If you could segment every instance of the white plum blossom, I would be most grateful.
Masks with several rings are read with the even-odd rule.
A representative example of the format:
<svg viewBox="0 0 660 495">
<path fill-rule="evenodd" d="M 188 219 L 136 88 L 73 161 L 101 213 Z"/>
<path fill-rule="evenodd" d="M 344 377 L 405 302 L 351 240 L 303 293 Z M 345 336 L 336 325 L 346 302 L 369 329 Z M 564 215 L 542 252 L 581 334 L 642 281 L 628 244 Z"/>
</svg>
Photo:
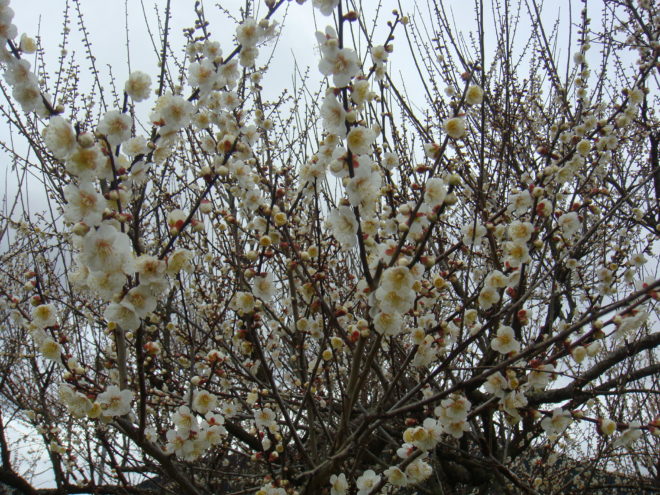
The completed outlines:
<svg viewBox="0 0 660 495">
<path fill-rule="evenodd" d="M 403 439 L 405 443 L 411 444 L 418 449 L 427 451 L 433 449 L 441 439 L 442 431 L 442 427 L 436 419 L 432 418 L 426 418 L 424 421 L 422 426 L 412 427 L 405 430 L 403 435 Z"/>
<path fill-rule="evenodd" d="M 3 0 L 0 4 L 0 40 L 5 41 L 16 37 L 18 33 L 16 26 L 11 22 L 14 16 L 14 12 L 8 5 L 8 0 Z"/>
<path fill-rule="evenodd" d="M 410 236 L 414 239 L 418 239 L 429 225 L 430 223 L 428 216 L 430 212 L 429 206 L 423 202 L 415 215 L 412 214 L 414 206 L 414 202 L 407 202 L 399 207 L 399 211 L 396 217 L 396 221 L 401 225 L 405 225 L 409 232 Z"/>
<path fill-rule="evenodd" d="M 611 436 L 616 431 L 617 427 L 617 423 L 609 418 L 603 418 L 599 425 L 599 429 L 604 436 Z"/>
<path fill-rule="evenodd" d="M 541 426 L 548 435 L 559 435 L 572 423 L 572 419 L 570 413 L 559 408 L 553 410 L 552 416 L 546 416 L 541 422 Z"/>
<path fill-rule="evenodd" d="M 257 491 L 255 495 L 287 495 L 287 491 L 283 488 L 279 487 L 273 487 L 272 483 L 268 483 L 261 487 L 260 491 Z"/>
<path fill-rule="evenodd" d="M 463 421 L 466 421 L 472 403 L 463 395 L 455 394 L 443 400 L 439 406 L 435 408 L 434 412 L 442 424 L 446 425 Z"/>
<path fill-rule="evenodd" d="M 386 269 L 381 276 L 380 286 L 386 291 L 394 290 L 407 292 L 413 290 L 413 286 L 415 282 L 415 277 L 409 268 L 405 266 L 397 266 Z"/>
<path fill-rule="evenodd" d="M 73 223 L 81 221 L 90 226 L 96 226 L 100 225 L 103 218 L 103 212 L 105 208 L 105 199 L 96 190 L 92 183 L 88 182 L 81 182 L 78 187 L 72 184 L 67 185 L 64 189 L 64 196 L 67 202 L 64 208 L 64 216 L 66 220 Z"/>
<path fill-rule="evenodd" d="M 321 46 L 322 59 L 319 63 L 319 69 L 322 74 L 326 76 L 332 75 L 334 86 L 341 88 L 349 85 L 353 77 L 357 75 L 360 69 L 359 61 L 356 52 L 349 48 L 339 48 L 337 34 L 334 29 L 328 26 L 325 33 L 316 32 L 316 37 Z"/>
<path fill-rule="evenodd" d="M 162 125 L 161 133 L 163 132 L 176 131 L 189 124 L 191 120 L 194 109 L 193 104 L 181 96 L 169 93 L 160 97 L 157 102 L 154 111 L 151 116 L 152 120 Z"/>
<path fill-rule="evenodd" d="M 508 277 L 498 270 L 494 270 L 485 277 L 484 284 L 486 287 L 501 288 L 505 288 L 508 284 Z"/>
<path fill-rule="evenodd" d="M 189 271 L 191 268 L 191 263 L 194 253 L 187 249 L 183 248 L 179 248 L 174 250 L 166 260 L 166 272 L 169 274 L 176 274 L 181 271 Z"/>
<path fill-rule="evenodd" d="M 389 152 L 383 153 L 382 162 L 383 167 L 387 170 L 391 170 L 396 169 L 399 165 L 399 157 L 395 153 Z M 437 194 L 433 194 L 434 197 L 438 197 Z M 440 192 L 437 188 L 435 192 Z M 427 183 L 427 189 L 428 187 L 428 181 Z M 444 197 L 443 200 L 444 202 Z"/>
<path fill-rule="evenodd" d="M 255 300 L 253 295 L 249 292 L 239 291 L 233 296 L 231 303 L 231 308 L 235 310 L 239 315 L 244 315 L 249 313 L 253 311 L 255 306 Z"/>
<path fill-rule="evenodd" d="M 368 157 L 364 156 L 358 160 L 358 166 L 354 168 L 354 176 L 347 181 L 346 188 L 349 201 L 352 206 L 362 206 L 362 214 L 365 215 L 369 212 L 373 212 L 378 202 L 378 196 L 380 192 L 381 178 L 379 173 L 371 168 L 371 161 Z"/>
<path fill-rule="evenodd" d="M 654 277 L 654 230 L 644 174 L 634 173 L 649 133 L 640 132 L 639 114 L 655 96 L 649 82 L 657 57 L 657 42 L 642 39 L 637 71 L 625 64 L 612 85 L 589 74 L 586 51 L 594 33 L 582 40 L 573 85 L 563 89 L 537 81 L 553 54 L 532 65 L 528 87 L 504 116 L 499 87 L 515 87 L 516 75 L 505 73 L 496 88 L 486 65 L 469 45 L 459 65 L 441 45 L 452 33 L 438 32 L 427 51 L 428 80 L 450 87 L 428 98 L 388 72 L 400 37 L 411 35 L 424 50 L 426 35 L 399 11 L 385 14 L 386 29 L 356 2 L 311 0 L 312 7 L 335 23 L 316 35 L 318 74 L 299 74 L 282 88 L 265 77 L 281 57 L 260 52 L 288 2 L 269 0 L 239 13 L 230 29 L 208 28 L 199 2 L 185 49 L 161 60 L 156 92 L 147 72 L 134 71 L 116 87 L 83 89 L 74 84 L 86 70 L 62 44 L 59 75 L 44 70 L 40 43 L 16 30 L 8 0 L 0 0 L 0 57 L 6 83 L 5 120 L 30 146 L 8 142 L 11 166 L 30 179 L 3 216 L 0 315 L 10 342 L 3 355 L 23 359 L 2 372 L 22 390 L 38 391 L 26 417 L 62 459 L 64 471 L 85 471 L 76 434 L 88 428 L 92 459 L 106 430 L 121 462 L 127 455 L 139 478 L 147 456 L 170 460 L 182 489 L 198 484 L 201 493 L 221 490 L 217 469 L 245 474 L 236 487 L 260 495 L 293 495 L 312 474 L 320 475 L 305 490 L 330 495 L 375 495 L 424 490 L 441 453 L 463 453 L 455 463 L 468 467 L 492 450 L 503 470 L 515 469 L 520 446 L 574 448 L 555 443 L 577 419 L 589 452 L 632 445 L 645 432 L 658 435 L 660 424 L 642 401 L 585 401 L 599 383 L 620 385 L 618 393 L 631 392 L 607 363 L 625 351 L 632 361 L 655 328 L 658 292 Z M 38 213 L 32 182 L 45 186 L 48 215 Z M 658 20 L 649 0 L 635 0 L 642 19 Z M 117 481 L 110 464 L 100 458 L 98 481 Z M 15 379 L 31 366 L 41 385 Z M 563 393 L 575 379 L 581 391 L 577 402 Z M 370 428 L 388 445 L 370 449 Z M 541 476 L 529 483 L 542 493 L 549 481 Z M 248 471 L 228 464 L 232 456 L 251 465 Z M 636 18 L 623 16 L 633 34 L 640 31 Z M 497 433 L 484 450 L 485 425 Z M 588 101 L 599 94 L 613 95 L 614 101 Z M 209 461 L 220 463 L 198 477 Z M 309 42 L 300 28 L 298 44 Z M 52 105 L 44 88 L 53 88 Z"/>
<path fill-rule="evenodd" d="M 518 268 L 523 264 L 532 262 L 528 247 L 525 243 L 513 242 L 509 241 L 504 244 L 505 252 L 506 252 L 505 261 L 511 268 Z"/>
<path fill-rule="evenodd" d="M 376 66 L 380 66 L 384 65 L 387 61 L 389 53 L 387 48 L 383 45 L 374 45 L 371 50 L 372 61 Z"/>
<path fill-rule="evenodd" d="M 389 483 L 394 486 L 406 486 L 410 483 L 406 474 L 406 473 L 396 466 L 391 466 L 382 473 L 387 477 Z"/>
<path fill-rule="evenodd" d="M 140 283 L 148 285 L 159 285 L 163 282 L 166 269 L 166 263 L 154 256 L 146 254 L 142 254 L 135 260 L 135 268 L 140 277 Z"/>
<path fill-rule="evenodd" d="M 99 124 L 97 129 L 99 133 L 105 136 L 111 146 L 117 146 L 130 138 L 131 136 L 132 121 L 130 115 L 114 110 L 112 110 L 105 113 Z"/>
<path fill-rule="evenodd" d="M 54 304 L 42 304 L 34 307 L 31 314 L 32 318 L 32 323 L 38 328 L 45 328 L 57 325 L 58 324 L 57 317 L 57 313 Z"/>
<path fill-rule="evenodd" d="M 364 472 L 356 481 L 356 486 L 358 489 L 357 495 L 367 495 L 371 494 L 372 490 L 380 481 L 381 477 L 375 473 L 376 472 L 370 469 Z"/>
<path fill-rule="evenodd" d="M 422 458 L 418 458 L 406 467 L 405 472 L 407 477 L 411 483 L 419 483 L 429 478 L 433 472 L 433 467 Z"/>
<path fill-rule="evenodd" d="M 44 142 L 53 155 L 60 160 L 66 160 L 75 149 L 77 141 L 75 132 L 72 125 L 65 119 L 60 116 L 52 116 L 45 130 L 44 135 Z"/>
<path fill-rule="evenodd" d="M 501 372 L 497 372 L 488 376 L 487 380 L 484 384 L 484 388 L 487 392 L 496 396 L 497 397 L 502 398 L 506 395 L 506 391 L 508 387 L 508 381 Z"/>
<path fill-rule="evenodd" d="M 346 111 L 333 92 L 329 92 L 324 99 L 321 108 L 321 116 L 323 120 L 323 125 L 326 131 L 332 134 L 342 137 L 346 136 Z"/>
<path fill-rule="evenodd" d="M 510 239 L 514 242 L 520 243 L 524 243 L 530 240 L 533 232 L 534 228 L 532 224 L 528 222 L 514 221 L 509 225 L 508 230 L 508 234 Z"/>
<path fill-rule="evenodd" d="M 421 368 L 426 368 L 438 357 L 438 348 L 434 344 L 434 340 L 431 335 L 427 335 L 419 345 L 412 362 L 413 366 Z"/>
<path fill-rule="evenodd" d="M 225 436 L 227 435 L 227 431 L 222 425 L 217 425 L 203 424 L 200 428 L 200 430 L 198 434 L 198 438 L 202 441 L 205 446 L 203 450 L 211 446 L 220 444 Z"/>
<path fill-rule="evenodd" d="M 376 135 L 372 129 L 364 126 L 357 126 L 350 130 L 346 138 L 348 148 L 352 153 L 360 155 L 363 154 L 367 154 L 371 151 L 371 147 L 376 137 Z"/>
<path fill-rule="evenodd" d="M 632 314 L 627 314 L 623 317 L 621 317 L 620 321 L 617 325 L 616 331 L 614 334 L 614 339 L 620 339 L 629 335 L 643 325 L 649 317 L 649 313 L 645 311 L 637 311 Z"/>
<path fill-rule="evenodd" d="M 254 295 L 264 301 L 270 301 L 275 295 L 276 288 L 274 282 L 273 273 L 269 272 L 264 275 L 259 275 L 254 277 L 253 282 L 253 286 L 252 290 Z"/>
<path fill-rule="evenodd" d="M 509 326 L 503 325 L 498 328 L 496 336 L 491 342 L 491 348 L 496 351 L 502 354 L 508 354 L 512 352 L 520 353 L 520 343 L 515 338 L 514 330 Z"/>
<path fill-rule="evenodd" d="M 373 318 L 374 328 L 378 333 L 384 335 L 395 336 L 401 333 L 403 329 L 403 319 L 399 313 L 388 313 L 380 312 Z"/>
<path fill-rule="evenodd" d="M 92 408 L 92 403 L 86 396 L 75 391 L 72 386 L 64 383 L 61 383 L 58 391 L 59 397 L 61 402 L 66 405 L 71 415 L 77 418 L 84 418 Z"/>
<path fill-rule="evenodd" d="M 528 190 L 525 190 L 512 195 L 509 200 L 509 207 L 514 213 L 518 215 L 523 214 L 529 211 L 533 204 L 531 195 Z"/>
<path fill-rule="evenodd" d="M 149 75 L 141 71 L 135 71 L 130 74 L 128 79 L 125 84 L 124 90 L 134 101 L 139 102 L 145 100 L 149 97 L 151 90 L 151 79 Z"/>
<path fill-rule="evenodd" d="M 84 147 L 77 145 L 70 155 L 69 153 L 65 166 L 68 172 L 76 176 L 82 181 L 92 181 L 98 178 L 110 178 L 112 169 L 106 168 L 106 159 L 97 144 L 90 147 Z"/>
<path fill-rule="evenodd" d="M 330 212 L 327 219 L 327 222 L 331 229 L 334 236 L 339 242 L 343 249 L 348 249 L 353 247 L 356 245 L 357 241 L 356 235 L 358 230 L 358 224 L 353 210 L 347 206 L 340 206 Z"/>
<path fill-rule="evenodd" d="M 648 260 L 647 259 L 644 255 L 644 253 L 637 253 L 633 255 L 632 255 L 628 261 L 628 262 L 630 266 L 639 267 L 643 266 Z"/>
<path fill-rule="evenodd" d="M 208 93 L 213 87 L 218 78 L 215 66 L 210 60 L 203 60 L 200 62 L 195 62 L 191 63 L 188 69 L 188 84 L 193 87 L 199 87 L 200 92 L 204 94 Z"/>
<path fill-rule="evenodd" d="M 391 290 L 381 286 L 377 290 L 375 294 L 381 311 L 387 313 L 396 313 L 405 314 L 414 306 L 415 294 L 412 290 L 405 291 Z"/>
<path fill-rule="evenodd" d="M 144 136 L 136 136 L 129 139 L 123 143 L 122 148 L 122 152 L 130 157 L 134 157 L 145 154 L 149 151 L 148 142 Z"/>
<path fill-rule="evenodd" d="M 36 76 L 32 71 L 30 62 L 25 59 L 11 59 L 8 64 L 7 69 L 4 75 L 5 80 L 12 86 L 24 86 L 36 84 Z"/>
<path fill-rule="evenodd" d="M 260 40 L 260 31 L 259 26 L 256 20 L 252 18 L 248 18 L 236 28 L 236 36 L 238 43 L 245 47 L 254 47 Z"/>
<path fill-rule="evenodd" d="M 217 406 L 218 401 L 216 396 L 212 394 L 206 390 L 198 390 L 194 392 L 193 397 L 192 406 L 193 410 L 201 414 L 206 414 L 213 411 Z"/>
<path fill-rule="evenodd" d="M 359 79 L 354 80 L 352 85 L 351 92 L 351 99 L 356 105 L 360 105 L 367 101 L 373 99 L 374 93 L 371 92 L 371 85 L 367 79 Z"/>
<path fill-rule="evenodd" d="M 188 406 L 180 406 L 177 410 L 173 416 L 172 420 L 174 424 L 178 431 L 187 436 L 190 431 L 198 431 L 199 427 L 196 416 L 192 414 Z"/>
<path fill-rule="evenodd" d="M 333 83 L 335 87 L 345 87 L 349 85 L 351 80 L 359 72 L 359 62 L 356 54 L 354 50 L 347 48 L 335 49 L 332 53 L 328 53 L 319 63 L 319 69 L 323 75 L 328 76 L 333 75 Z"/>
<path fill-rule="evenodd" d="M 522 418 L 518 410 L 528 405 L 528 401 L 523 391 L 519 390 L 514 390 L 509 393 L 502 399 L 501 404 L 502 410 L 509 415 L 508 421 L 512 424 L 519 422 Z"/>
<path fill-rule="evenodd" d="M 479 304 L 480 308 L 484 310 L 488 310 L 494 305 L 500 301 L 500 296 L 497 288 L 491 285 L 485 285 L 480 292 L 478 299 Z"/>
<path fill-rule="evenodd" d="M 255 410 L 254 415 L 256 427 L 263 430 L 265 428 L 270 429 L 277 425 L 276 420 L 276 414 L 272 409 L 268 408 L 264 408 Z"/>
<path fill-rule="evenodd" d="M 57 362 L 61 359 L 61 346 L 51 338 L 47 337 L 40 342 L 39 349 L 40 353 L 47 359 Z"/>
<path fill-rule="evenodd" d="M 479 244 L 482 238 L 486 235 L 487 231 L 485 226 L 478 222 L 472 221 L 463 226 L 461 230 L 463 235 L 462 240 L 465 245 Z"/>
<path fill-rule="evenodd" d="M 120 390 L 116 385 L 112 385 L 107 387 L 106 391 L 98 395 L 97 401 L 101 406 L 104 416 L 113 417 L 127 415 L 130 411 L 131 403 L 133 399 L 133 393 L 128 389 Z"/>
<path fill-rule="evenodd" d="M 585 139 L 584 139 L 579 142 L 578 142 L 576 146 L 576 150 L 579 154 L 583 156 L 587 156 L 591 150 L 592 146 L 591 142 Z"/>
<path fill-rule="evenodd" d="M 119 303 L 111 302 L 106 308 L 103 315 L 106 321 L 115 323 L 121 327 L 121 329 L 130 331 L 135 330 L 140 327 L 140 318 L 135 309 L 129 302 L 123 300 Z"/>
<path fill-rule="evenodd" d="M 113 271 L 113 272 L 95 271 L 89 273 L 87 280 L 89 286 L 94 292 L 107 301 L 112 300 L 121 290 L 126 281 L 126 275 L 122 272 Z"/>
<path fill-rule="evenodd" d="M 42 94 L 36 81 L 30 81 L 26 83 L 14 86 L 12 93 L 13 98 L 19 102 L 24 112 L 28 113 L 34 111 L 40 114 L 45 112 L 40 111 L 43 106 Z"/>
<path fill-rule="evenodd" d="M 557 221 L 561 229 L 563 234 L 568 237 L 572 237 L 580 230 L 581 224 L 577 212 L 568 212 L 570 213 L 565 213 L 560 216 Z"/>
<path fill-rule="evenodd" d="M 543 364 L 545 365 L 540 365 L 531 371 L 527 376 L 527 384 L 533 389 L 543 389 L 549 382 L 553 375 L 554 368 L 552 364 Z"/>
<path fill-rule="evenodd" d="M 444 182 L 439 178 L 435 177 L 430 179 L 426 182 L 424 200 L 428 205 L 432 209 L 443 204 L 447 195 L 447 189 Z"/>
<path fill-rule="evenodd" d="M 129 290 L 121 301 L 130 304 L 135 312 L 140 318 L 144 318 L 155 309 L 157 305 L 157 301 L 148 285 L 144 284 L 141 284 Z"/>
<path fill-rule="evenodd" d="M 344 473 L 340 473 L 338 476 L 333 474 L 330 478 L 331 491 L 331 495 L 345 495 L 349 487 L 348 482 Z"/>
<path fill-rule="evenodd" d="M 131 274 L 132 258 L 132 251 L 131 242 L 129 238 L 125 233 L 117 231 L 113 226 L 103 223 L 97 230 L 92 229 L 83 239 L 83 247 L 81 255 L 81 259 L 86 266 L 95 271 L 122 271 L 127 274 Z"/>
<path fill-rule="evenodd" d="M 466 132 L 465 120 L 461 117 L 455 117 L 447 119 L 443 122 L 443 128 L 446 133 L 452 138 L 459 139 L 465 136 Z"/>
<path fill-rule="evenodd" d="M 465 98 L 466 103 L 470 105 L 477 105 L 482 103 L 483 99 L 484 91 L 480 86 L 476 85 L 471 85 L 468 89 Z"/>
<path fill-rule="evenodd" d="M 312 0 L 312 3 L 315 8 L 319 9 L 322 14 L 326 16 L 330 16 L 334 10 L 338 5 L 340 0 Z"/>
</svg>

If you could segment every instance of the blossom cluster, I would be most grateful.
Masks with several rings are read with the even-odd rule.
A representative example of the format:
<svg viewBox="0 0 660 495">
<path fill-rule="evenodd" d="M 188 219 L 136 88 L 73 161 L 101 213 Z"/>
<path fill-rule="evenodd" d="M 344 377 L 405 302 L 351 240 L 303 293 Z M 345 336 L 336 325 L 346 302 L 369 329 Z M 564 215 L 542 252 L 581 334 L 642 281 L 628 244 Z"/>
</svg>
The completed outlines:
<svg viewBox="0 0 660 495">
<path fill-rule="evenodd" d="M 631 132 L 647 95 L 639 85 L 626 89 L 623 102 L 611 108 L 588 102 L 585 41 L 575 62 L 575 96 L 579 111 L 573 114 L 568 91 L 555 91 L 552 111 L 575 120 L 553 124 L 526 89 L 517 91 L 530 140 L 511 145 L 502 120 L 493 73 L 472 62 L 459 77 L 448 69 L 432 83 L 434 92 L 441 78 L 449 87 L 432 101 L 432 114 L 418 119 L 388 72 L 395 55 L 393 32 L 409 23 L 395 11 L 384 41 L 346 47 L 348 22 L 360 20 L 361 12 L 342 12 L 339 0 L 312 0 L 324 17 L 337 13 L 337 24 L 317 33 L 321 86 L 309 121 L 283 115 L 303 97 L 286 95 L 271 103 L 263 92 L 260 48 L 276 34 L 275 1 L 264 19 L 244 17 L 234 33 L 235 50 L 223 50 L 206 29 L 201 11 L 179 66 L 178 85 L 136 70 L 124 82 L 124 105 L 82 117 L 50 104 L 22 55 L 36 48 L 27 36 L 15 47 L 16 32 L 7 0 L 0 0 L 0 37 L 11 48 L 1 54 L 6 79 L 24 111 L 43 118 L 37 125 L 56 183 L 66 233 L 54 235 L 77 265 L 66 290 L 48 289 L 44 273 L 26 275 L 31 311 L 25 311 L 21 299 L 2 296 L 3 307 L 29 332 L 42 359 L 35 368 L 53 370 L 60 402 L 78 424 L 110 425 L 178 469 L 180 461 L 193 471 L 206 460 L 238 453 L 249 462 L 250 489 L 261 495 L 292 494 L 299 482 L 335 495 L 389 492 L 431 480 L 441 442 L 477 459 L 482 434 L 507 449 L 512 438 L 521 445 L 535 436 L 566 442 L 577 429 L 595 429 L 606 450 L 631 445 L 656 424 L 614 420 L 602 401 L 587 402 L 584 376 L 613 374 L 629 340 L 638 339 L 649 349 L 654 343 L 642 337 L 652 318 L 657 282 L 644 278 L 654 239 L 629 250 L 625 239 L 653 229 L 647 212 L 628 208 L 640 186 L 626 174 L 610 175 L 622 147 L 635 147 Z M 381 449 L 383 441 L 392 457 L 377 464 L 361 453 Z M 397 129 L 400 116 L 416 131 Z M 145 428 L 135 437 L 126 422 Z M 143 105 L 151 130 L 138 117 Z"/>
</svg>

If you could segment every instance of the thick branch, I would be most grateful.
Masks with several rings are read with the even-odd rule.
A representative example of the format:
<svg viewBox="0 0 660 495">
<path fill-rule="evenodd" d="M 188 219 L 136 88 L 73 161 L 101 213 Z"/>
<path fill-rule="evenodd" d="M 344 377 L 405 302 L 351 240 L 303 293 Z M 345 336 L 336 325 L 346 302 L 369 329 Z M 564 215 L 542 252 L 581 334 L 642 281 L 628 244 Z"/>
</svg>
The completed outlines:
<svg viewBox="0 0 660 495">
<path fill-rule="evenodd" d="M 647 336 L 634 343 L 621 347 L 608 355 L 601 361 L 593 366 L 583 374 L 577 378 L 570 384 L 560 389 L 548 390 L 531 396 L 527 399 L 530 405 L 546 403 L 554 403 L 570 399 L 585 386 L 588 385 L 611 368 L 621 362 L 645 350 L 654 348 L 660 345 L 660 332 Z M 657 364 L 626 376 L 619 377 L 615 380 L 617 384 L 626 383 L 640 377 L 637 373 L 655 369 L 657 373 Z M 605 385 L 615 386 L 611 381 L 597 389 L 602 389 Z"/>
</svg>

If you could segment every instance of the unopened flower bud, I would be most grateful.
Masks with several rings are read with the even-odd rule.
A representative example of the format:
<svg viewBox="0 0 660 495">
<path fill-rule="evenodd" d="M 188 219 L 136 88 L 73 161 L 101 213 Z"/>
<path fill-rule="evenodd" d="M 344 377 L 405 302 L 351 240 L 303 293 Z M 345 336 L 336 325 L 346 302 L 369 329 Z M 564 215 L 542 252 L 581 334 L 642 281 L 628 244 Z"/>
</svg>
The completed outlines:
<svg viewBox="0 0 660 495">
<path fill-rule="evenodd" d="M 90 132 L 86 132 L 81 134 L 80 134 L 77 139 L 79 145 L 83 148 L 89 148 L 94 145 L 95 140 L 93 134 L 89 133 Z"/>
<path fill-rule="evenodd" d="M 89 232 L 90 228 L 88 225 L 83 222 L 79 222 L 73 226 L 72 231 L 73 234 L 79 236 L 83 236 L 87 234 Z"/>
</svg>

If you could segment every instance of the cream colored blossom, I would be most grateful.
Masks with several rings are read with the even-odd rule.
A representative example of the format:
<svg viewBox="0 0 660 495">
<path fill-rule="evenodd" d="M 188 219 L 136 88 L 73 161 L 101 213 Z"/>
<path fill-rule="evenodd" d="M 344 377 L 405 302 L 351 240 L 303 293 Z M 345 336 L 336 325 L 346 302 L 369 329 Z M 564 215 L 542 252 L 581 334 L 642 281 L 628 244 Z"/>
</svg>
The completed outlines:
<svg viewBox="0 0 660 495">
<path fill-rule="evenodd" d="M 73 223 L 81 221 L 90 226 L 96 226 L 100 224 L 102 220 L 105 207 L 105 199 L 96 190 L 92 183 L 88 182 L 81 182 L 79 186 L 72 184 L 67 185 L 63 191 L 67 203 L 64 209 L 64 216 L 66 220 Z"/>
<path fill-rule="evenodd" d="M 356 154 L 368 154 L 371 150 L 371 146 L 375 140 L 376 136 L 372 129 L 367 127 L 359 126 L 351 129 L 347 136 L 347 144 L 350 151 Z"/>
<path fill-rule="evenodd" d="M 312 4 L 315 8 L 319 9 L 322 14 L 326 16 L 330 16 L 338 5 L 340 0 L 312 0 Z"/>
<path fill-rule="evenodd" d="M 44 135 L 44 141 L 46 145 L 56 158 L 62 160 L 66 160 L 76 147 L 76 135 L 72 125 L 67 120 L 60 116 L 52 116 L 45 130 Z"/>
<path fill-rule="evenodd" d="M 548 435 L 559 435 L 571 424 L 572 420 L 570 413 L 559 408 L 553 410 L 552 416 L 546 416 L 541 422 L 542 427 Z"/>
<path fill-rule="evenodd" d="M 357 241 L 356 235 L 358 230 L 358 224 L 352 209 L 346 206 L 340 206 L 329 213 L 327 222 L 331 229 L 334 236 L 339 242 L 342 247 L 346 249 L 350 248 L 356 245 Z"/>
<path fill-rule="evenodd" d="M 330 478 L 331 491 L 331 495 L 345 495 L 349 487 L 348 482 L 344 473 L 340 473 L 338 476 L 333 474 Z"/>
<path fill-rule="evenodd" d="M 247 292 L 242 292 L 238 291 L 232 299 L 231 307 L 240 315 L 244 315 L 249 313 L 253 311 L 255 306 L 255 301 L 253 295 Z"/>
<path fill-rule="evenodd" d="M 603 418 L 600 423 L 600 431 L 606 436 L 611 436 L 616 431 L 617 427 L 616 422 L 608 418 Z"/>
<path fill-rule="evenodd" d="M 134 101 L 139 102 L 148 98 L 150 94 L 151 79 L 148 74 L 141 71 L 135 71 L 130 74 L 128 79 L 125 84 L 124 90 Z"/>
<path fill-rule="evenodd" d="M 356 486 L 358 489 L 357 495 L 370 495 L 374 487 L 378 484 L 380 480 L 380 476 L 376 474 L 373 470 L 369 469 L 364 472 L 356 481 Z"/>
<path fill-rule="evenodd" d="M 476 85 L 471 85 L 468 89 L 466 94 L 466 98 L 465 100 L 467 104 L 473 105 L 477 105 L 482 103 L 484 94 L 483 90 L 480 86 Z"/>
<path fill-rule="evenodd" d="M 426 184 L 425 189 L 424 201 L 428 204 L 430 208 L 434 208 L 443 204 L 445 200 L 447 193 L 447 189 L 444 182 L 439 178 L 435 177 L 428 180 Z"/>
<path fill-rule="evenodd" d="M 508 234 L 510 239 L 514 242 L 519 242 L 523 243 L 529 241 L 532 235 L 534 228 L 532 224 L 528 222 L 514 221 L 509 225 L 508 230 Z"/>
<path fill-rule="evenodd" d="M 265 301 L 270 301 L 274 296 L 276 290 L 272 273 L 265 273 L 267 274 L 254 277 L 253 282 L 253 294 L 257 297 Z"/>
<path fill-rule="evenodd" d="M 482 238 L 486 235 L 487 231 L 484 225 L 478 222 L 471 221 L 462 227 L 461 231 L 463 235 L 462 240 L 464 244 L 469 245 L 475 244 L 479 244 Z"/>
<path fill-rule="evenodd" d="M 52 339 L 53 338 L 48 337 L 41 342 L 39 346 L 39 350 L 42 355 L 47 359 L 57 362 L 61 359 L 61 348 L 59 344 Z"/>
<path fill-rule="evenodd" d="M 31 316 L 32 316 L 32 322 L 36 327 L 40 328 L 44 328 L 54 326 L 58 324 L 56 310 L 54 304 L 43 304 L 33 308 Z"/>
<path fill-rule="evenodd" d="M 97 400 L 101 406 L 104 416 L 110 416 L 110 417 L 127 415 L 130 411 L 130 408 L 133 397 L 133 393 L 129 390 L 120 390 L 116 385 L 111 385 L 106 390 L 97 397 Z"/>
<path fill-rule="evenodd" d="M 486 285 L 481 289 L 478 299 L 479 305 L 481 309 L 485 310 L 489 309 L 500 300 L 500 295 L 495 287 Z"/>
<path fill-rule="evenodd" d="M 561 215 L 557 221 L 562 231 L 565 236 L 570 237 L 574 236 L 579 230 L 581 226 L 578 216 L 576 212 L 569 212 Z"/>
<path fill-rule="evenodd" d="M 98 132 L 105 136 L 111 146 L 117 146 L 130 138 L 131 136 L 132 121 L 130 115 L 114 110 L 112 110 L 105 113 L 98 126 Z"/>
<path fill-rule="evenodd" d="M 402 332 L 403 328 L 403 319 L 399 313 L 389 313 L 379 312 L 374 319 L 374 329 L 379 333 L 383 335 L 395 336 Z"/>
<path fill-rule="evenodd" d="M 508 354 L 512 352 L 520 353 L 520 343 L 515 338 L 514 330 L 509 326 L 500 326 L 495 337 L 491 342 L 492 349 L 502 354 Z"/>
<path fill-rule="evenodd" d="M 465 122 L 464 118 L 460 117 L 454 117 L 448 119 L 443 122 L 443 129 L 451 138 L 458 139 L 462 138 L 466 133 L 466 129 Z"/>
<path fill-rule="evenodd" d="M 193 393 L 192 409 L 197 412 L 201 414 L 206 414 L 214 410 L 217 406 L 218 401 L 216 396 L 205 390 L 198 390 Z"/>
</svg>

